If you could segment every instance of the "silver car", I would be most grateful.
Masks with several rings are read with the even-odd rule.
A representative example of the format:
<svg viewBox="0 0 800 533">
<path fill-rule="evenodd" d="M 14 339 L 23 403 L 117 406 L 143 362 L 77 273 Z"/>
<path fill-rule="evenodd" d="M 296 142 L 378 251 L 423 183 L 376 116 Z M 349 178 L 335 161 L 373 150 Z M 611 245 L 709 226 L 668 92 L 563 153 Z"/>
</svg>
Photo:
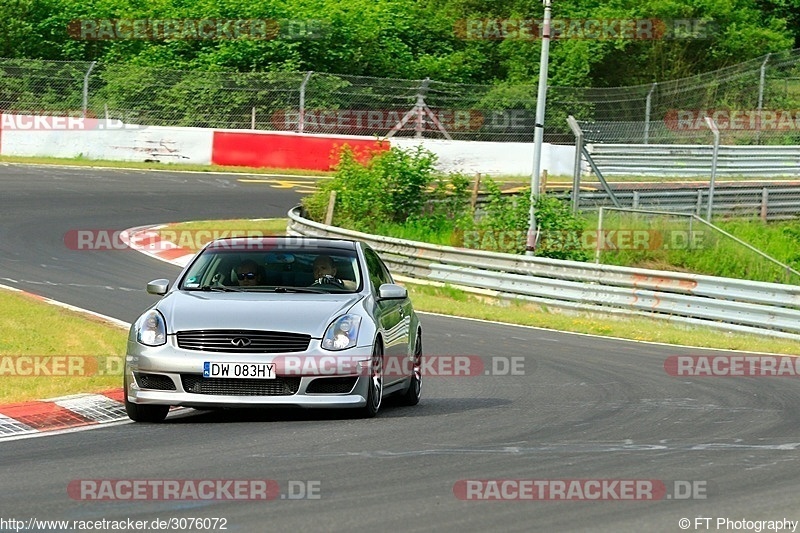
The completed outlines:
<svg viewBox="0 0 800 533">
<path fill-rule="evenodd" d="M 147 292 L 164 296 L 137 319 L 130 329 L 124 375 L 125 403 L 128 416 L 136 422 L 162 422 L 171 406 L 206 408 L 290 406 L 310 408 L 353 408 L 363 417 L 375 417 L 385 397 L 394 393 L 406 406 L 418 404 L 421 391 L 422 338 L 421 325 L 404 288 L 396 284 L 382 260 L 367 244 L 358 241 L 297 237 L 258 237 L 214 240 L 204 247 L 180 274 L 174 287 L 164 278 L 147 283 Z"/>
</svg>

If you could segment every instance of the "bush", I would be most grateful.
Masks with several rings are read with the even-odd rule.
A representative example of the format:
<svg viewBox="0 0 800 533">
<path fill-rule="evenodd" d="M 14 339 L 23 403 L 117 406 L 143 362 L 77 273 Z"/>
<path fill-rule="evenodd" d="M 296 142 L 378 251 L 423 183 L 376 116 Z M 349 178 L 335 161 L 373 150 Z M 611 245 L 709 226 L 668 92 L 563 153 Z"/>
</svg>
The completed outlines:
<svg viewBox="0 0 800 533">
<path fill-rule="evenodd" d="M 525 188 L 518 194 L 504 194 L 492 180 L 487 180 L 488 199 L 484 209 L 484 216 L 475 225 L 476 234 L 472 236 L 473 242 L 483 249 L 520 254 L 525 253 L 530 223 L 530 188 Z M 535 256 L 569 260 L 586 261 L 590 258 L 585 250 L 568 244 L 577 240 L 564 237 L 569 235 L 578 236 L 585 228 L 586 224 L 584 220 L 573 215 L 569 205 L 560 199 L 544 194 L 537 198 L 535 206 L 536 222 L 540 235 L 535 252 Z"/>
<path fill-rule="evenodd" d="M 462 174 L 443 175 L 435 170 L 436 155 L 421 147 L 406 151 L 396 148 L 374 155 L 367 163 L 360 163 L 358 155 L 348 146 L 342 149 L 334 178 L 324 182 L 318 191 L 302 201 L 307 214 L 312 220 L 324 221 L 331 191 L 337 192 L 333 224 L 355 230 L 427 242 L 519 254 L 525 253 L 529 222 L 530 188 L 518 194 L 504 194 L 498 185 L 491 180 L 484 182 L 489 195 L 482 218 L 476 222 L 468 205 L 470 179 Z M 585 221 L 573 216 L 568 205 L 557 198 L 542 195 L 536 203 L 537 225 L 543 235 L 580 234 L 585 227 Z M 552 246 L 552 241 L 544 241 L 545 246 L 537 247 L 536 256 L 585 261 L 590 258 L 584 249 L 567 246 Z"/>
<path fill-rule="evenodd" d="M 368 232 L 380 224 L 386 223 L 403 224 L 410 220 L 419 225 L 420 221 L 439 225 L 445 220 L 451 220 L 463 214 L 470 180 L 460 175 L 452 175 L 449 180 L 435 170 L 436 155 L 420 146 L 410 150 L 395 148 L 375 154 L 367 163 L 360 163 L 358 155 L 347 145 L 340 151 L 340 158 L 333 179 L 324 182 L 316 193 L 303 199 L 303 205 L 311 218 L 319 221 L 324 219 L 331 191 L 337 192 L 333 224 Z M 434 183 L 433 192 L 428 190 Z"/>
</svg>

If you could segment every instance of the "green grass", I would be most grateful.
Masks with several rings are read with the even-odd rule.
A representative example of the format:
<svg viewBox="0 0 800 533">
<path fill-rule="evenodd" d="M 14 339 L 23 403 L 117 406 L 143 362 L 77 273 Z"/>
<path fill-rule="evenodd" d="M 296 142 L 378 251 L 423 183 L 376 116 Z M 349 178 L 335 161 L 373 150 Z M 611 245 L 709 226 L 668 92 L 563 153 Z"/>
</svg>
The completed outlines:
<svg viewBox="0 0 800 533">
<path fill-rule="evenodd" d="M 611 246 L 601 251 L 600 263 L 660 270 L 689 272 L 714 276 L 782 283 L 800 284 L 800 276 L 793 274 L 732 239 L 697 221 L 690 222 L 687 217 L 646 215 L 614 212 L 606 212 L 602 233 L 612 235 L 607 245 Z M 714 221 L 719 227 L 790 267 L 800 271 L 800 220 L 763 223 L 760 219 L 721 219 Z M 431 225 L 424 221 L 415 220 L 400 224 L 385 222 L 377 224 L 373 232 L 377 234 L 440 245 L 476 248 L 494 243 L 512 245 L 524 237 L 524 232 L 477 231 L 465 232 L 455 229 L 453 224 Z M 553 238 L 543 234 L 539 244 L 540 252 L 548 248 L 558 251 L 568 246 L 585 250 L 590 260 L 594 260 L 598 218 L 597 213 L 585 213 L 586 234 L 576 235 L 556 232 Z M 636 232 L 637 242 L 620 240 L 613 235 L 631 235 Z"/>
<path fill-rule="evenodd" d="M 122 386 L 122 362 L 124 358 L 127 334 L 124 329 L 80 313 L 42 302 L 22 293 L 0 290 L 0 308 L 4 309 L 0 317 L 0 404 L 117 388 Z M 30 365 L 21 366 L 14 356 L 72 356 L 72 362 L 83 361 L 85 371 L 73 376 L 19 376 L 19 372 L 30 372 Z M 91 371 L 95 363 L 100 367 L 100 372 Z M 44 373 L 36 369 L 34 373 Z"/>
<path fill-rule="evenodd" d="M 417 310 L 501 322 L 539 327 L 568 332 L 576 332 L 644 341 L 732 350 L 763 352 L 794 355 L 800 355 L 800 342 L 796 341 L 738 333 L 729 333 L 709 328 L 685 326 L 672 323 L 668 320 L 633 317 L 616 317 L 608 314 L 596 315 L 588 313 L 569 313 L 548 310 L 539 305 L 520 301 L 510 301 L 470 294 L 449 286 L 437 287 L 407 283 L 407 288 Z"/>
<path fill-rule="evenodd" d="M 649 249 L 628 249 L 606 250 L 601 252 L 601 263 L 654 269 L 683 271 L 716 276 L 782 283 L 800 284 L 800 277 L 787 271 L 732 239 L 697 221 L 690 222 L 687 217 L 668 216 L 607 212 L 603 223 L 604 233 L 609 230 L 648 230 L 646 235 Z M 800 220 L 763 223 L 760 219 L 720 219 L 714 221 L 717 226 L 796 270 L 800 270 Z M 597 215 L 586 215 L 589 230 L 597 230 Z"/>
<path fill-rule="evenodd" d="M 452 225 L 443 225 L 439 227 L 432 228 L 426 223 L 418 221 L 409 221 L 403 224 L 383 223 L 378 223 L 373 231 L 374 234 L 440 245 L 459 246 L 460 239 L 458 233 L 453 229 Z"/>
<path fill-rule="evenodd" d="M 11 156 L 0 156 L 0 163 L 13 163 L 43 165 L 62 165 L 88 167 L 97 167 L 127 169 L 137 169 L 171 171 L 206 172 L 222 172 L 229 173 L 274 175 L 328 177 L 332 176 L 334 172 L 295 169 L 261 168 L 234 166 L 187 164 L 163 163 L 152 163 L 125 161 L 98 160 L 82 158 L 27 157 Z"/>
</svg>

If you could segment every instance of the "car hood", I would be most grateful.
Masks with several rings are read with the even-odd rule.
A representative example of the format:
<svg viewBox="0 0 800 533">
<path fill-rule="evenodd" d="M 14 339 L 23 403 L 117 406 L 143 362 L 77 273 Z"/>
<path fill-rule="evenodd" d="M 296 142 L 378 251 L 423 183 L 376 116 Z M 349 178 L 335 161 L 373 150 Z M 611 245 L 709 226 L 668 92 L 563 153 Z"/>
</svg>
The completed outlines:
<svg viewBox="0 0 800 533">
<path fill-rule="evenodd" d="M 211 329 L 243 329 L 292 332 L 308 334 L 315 338 L 321 338 L 332 320 L 345 313 L 363 297 L 359 294 L 329 294 L 242 292 L 219 293 L 176 291 L 165 296 L 155 307 L 164 314 L 169 334 L 184 330 Z"/>
</svg>

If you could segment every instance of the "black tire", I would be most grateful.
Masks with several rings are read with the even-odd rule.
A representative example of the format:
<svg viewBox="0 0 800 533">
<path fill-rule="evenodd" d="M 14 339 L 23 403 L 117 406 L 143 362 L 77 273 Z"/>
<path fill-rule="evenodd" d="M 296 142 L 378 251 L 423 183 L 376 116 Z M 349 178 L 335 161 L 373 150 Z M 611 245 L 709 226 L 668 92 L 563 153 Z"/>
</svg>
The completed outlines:
<svg viewBox="0 0 800 533">
<path fill-rule="evenodd" d="M 129 418 L 136 422 L 155 423 L 162 422 L 166 417 L 169 411 L 170 406 L 166 405 L 141 405 L 130 402 L 127 397 L 128 389 L 127 376 L 124 385 L 124 403 L 126 412 Z"/>
<path fill-rule="evenodd" d="M 399 401 L 402 405 L 413 406 L 418 404 L 421 396 L 422 382 L 421 366 L 422 362 L 422 346 L 421 331 L 418 331 L 414 351 L 414 355 L 411 382 L 407 390 L 400 396 Z"/>
<path fill-rule="evenodd" d="M 359 409 L 359 414 L 360 418 L 373 418 L 378 414 L 383 398 L 383 351 L 382 346 L 379 341 L 376 341 L 372 354 L 372 359 L 370 369 L 370 384 L 367 395 L 367 401 L 365 406 Z"/>
</svg>

